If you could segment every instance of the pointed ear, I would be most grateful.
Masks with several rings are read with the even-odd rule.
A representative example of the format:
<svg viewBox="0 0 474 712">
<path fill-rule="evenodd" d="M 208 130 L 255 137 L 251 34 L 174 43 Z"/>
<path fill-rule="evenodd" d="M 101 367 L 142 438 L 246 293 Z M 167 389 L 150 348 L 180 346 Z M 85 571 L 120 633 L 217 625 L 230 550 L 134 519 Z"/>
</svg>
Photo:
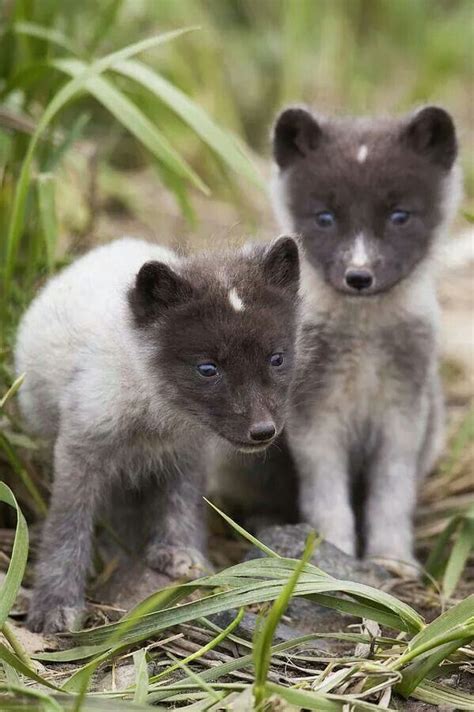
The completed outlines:
<svg viewBox="0 0 474 712">
<path fill-rule="evenodd" d="M 322 133 L 319 124 L 309 111 L 301 108 L 288 108 L 279 115 L 275 123 L 273 133 L 273 154 L 276 162 L 280 168 L 286 168 L 298 158 L 306 156 L 316 148 Z"/>
<path fill-rule="evenodd" d="M 299 256 L 299 249 L 297 243 L 293 238 L 285 236 L 281 236 L 272 243 L 265 252 L 263 259 L 263 269 L 265 278 L 268 284 L 279 289 L 296 294 L 298 292 L 300 271 Z"/>
<path fill-rule="evenodd" d="M 176 273 L 172 268 L 165 264 L 157 261 L 151 261 L 145 263 L 140 269 L 135 280 L 135 285 L 129 290 L 129 302 L 136 321 L 140 325 L 145 325 L 160 315 L 168 308 L 186 302 L 192 298 L 192 288 L 188 281 Z"/>
<path fill-rule="evenodd" d="M 448 170 L 451 168 L 457 156 L 457 143 L 455 127 L 452 118 L 444 109 L 434 106 L 428 106 L 417 112 L 411 119 L 403 132 L 403 137 L 414 151 L 425 156 L 435 163 Z"/>
</svg>

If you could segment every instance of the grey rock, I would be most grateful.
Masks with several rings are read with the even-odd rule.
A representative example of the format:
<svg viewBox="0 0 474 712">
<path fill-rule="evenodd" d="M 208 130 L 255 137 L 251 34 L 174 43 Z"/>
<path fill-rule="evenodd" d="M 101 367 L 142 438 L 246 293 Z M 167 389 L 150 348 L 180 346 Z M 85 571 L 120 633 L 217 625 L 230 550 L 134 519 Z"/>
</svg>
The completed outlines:
<svg viewBox="0 0 474 712">
<path fill-rule="evenodd" d="M 374 586 L 378 586 L 389 578 L 389 573 L 382 567 L 374 562 L 357 559 L 346 554 L 330 543 L 323 541 L 318 546 L 311 559 L 311 563 L 335 578 L 349 580 Z M 312 529 L 308 524 L 289 525 L 265 527 L 257 531 L 257 538 L 267 546 L 283 557 L 300 559 L 304 550 L 306 540 Z M 246 558 L 251 559 L 265 556 L 259 549 L 253 548 L 248 553 Z"/>
<path fill-rule="evenodd" d="M 358 560 L 346 554 L 328 542 L 321 542 L 311 558 L 311 563 L 335 578 L 363 583 L 377 587 L 389 578 L 389 573 L 375 562 Z M 329 609 L 302 598 L 296 598 L 291 601 L 287 611 L 288 618 L 299 634 L 313 632 L 335 632 L 344 630 L 347 625 L 361 620 L 335 610 Z M 257 532 L 257 538 L 272 550 L 287 558 L 301 559 L 307 537 L 312 530 L 310 526 L 305 524 L 264 527 Z M 254 547 L 246 555 L 247 560 L 265 556 L 260 549 Z M 329 646 L 332 651 L 343 651 L 349 646 L 332 641 Z M 318 641 L 319 648 L 323 641 Z M 325 642 L 326 650 L 329 645 Z"/>
<path fill-rule="evenodd" d="M 118 666 L 116 666 L 113 673 L 109 670 L 102 675 L 99 673 L 94 685 L 94 690 L 101 692 L 109 691 L 112 689 L 119 691 L 124 690 L 135 682 L 136 672 L 134 665 L 129 663 Z"/>
<path fill-rule="evenodd" d="M 234 634 L 251 642 L 253 638 L 259 617 L 255 613 L 248 612 L 243 617 Z M 301 635 L 302 632 L 284 623 L 280 623 L 277 627 L 273 639 L 273 645 L 293 640 Z M 237 610 L 232 609 L 215 614 L 209 617 L 211 621 L 223 629 L 227 627 L 235 618 L 237 614 Z M 331 649 L 327 641 L 322 640 L 317 642 L 317 648 L 325 651 Z"/>
<path fill-rule="evenodd" d="M 127 611 L 150 595 L 172 583 L 170 578 L 147 567 L 144 562 L 131 559 L 122 560 L 108 581 L 94 592 L 94 598 L 103 602 L 112 604 Z"/>
</svg>

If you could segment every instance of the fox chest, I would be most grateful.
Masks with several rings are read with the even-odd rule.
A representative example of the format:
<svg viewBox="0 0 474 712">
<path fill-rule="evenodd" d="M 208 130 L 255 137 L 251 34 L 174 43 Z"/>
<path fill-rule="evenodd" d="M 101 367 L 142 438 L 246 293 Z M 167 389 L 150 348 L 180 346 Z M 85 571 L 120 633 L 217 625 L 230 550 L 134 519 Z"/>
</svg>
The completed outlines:
<svg viewBox="0 0 474 712">
<path fill-rule="evenodd" d="M 360 425 L 378 421 L 383 411 L 384 405 L 392 400 L 394 386 L 386 371 L 383 355 L 371 345 L 353 342 L 350 348 L 334 350 L 331 358 L 325 363 L 321 363 L 321 380 L 315 396 L 313 417 L 322 415 L 323 411 L 328 415 L 335 415 L 342 421 Z"/>
<path fill-rule="evenodd" d="M 371 332 L 361 330 L 355 334 L 348 329 L 329 331 L 319 326 L 307 326 L 302 335 L 304 366 L 299 374 L 294 401 L 294 408 L 298 417 L 312 420 L 336 415 L 342 422 L 347 422 L 352 428 L 374 426 L 383 421 L 386 413 L 395 409 L 410 410 L 415 404 L 426 384 L 434 357 L 434 343 L 429 329 L 418 323 L 396 325 Z"/>
</svg>

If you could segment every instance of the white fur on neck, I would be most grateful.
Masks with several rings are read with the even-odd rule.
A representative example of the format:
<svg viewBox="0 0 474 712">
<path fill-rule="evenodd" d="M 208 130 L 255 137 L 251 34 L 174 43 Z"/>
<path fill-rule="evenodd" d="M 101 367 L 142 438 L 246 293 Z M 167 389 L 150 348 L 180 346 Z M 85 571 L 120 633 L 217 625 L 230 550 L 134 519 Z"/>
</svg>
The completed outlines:
<svg viewBox="0 0 474 712">
<path fill-rule="evenodd" d="M 283 232 L 290 233 L 294 231 L 294 224 L 292 216 L 287 203 L 286 175 L 274 164 L 272 171 L 272 175 L 270 183 L 270 194 L 274 212 L 280 227 Z"/>
<path fill-rule="evenodd" d="M 443 188 L 443 193 L 441 201 L 441 211 L 443 218 L 436 230 L 431 249 L 431 260 L 433 275 L 435 278 L 443 268 L 448 265 L 450 261 L 449 254 L 449 240 L 451 224 L 456 216 L 462 198 L 463 192 L 462 171 L 459 163 L 456 163 L 445 180 Z"/>
<path fill-rule="evenodd" d="M 387 292 L 368 297 L 352 297 L 337 291 L 325 281 L 322 275 L 305 260 L 302 264 L 301 279 L 301 287 L 303 307 L 303 321 L 307 323 L 340 323 L 350 329 L 366 334 L 395 323 L 400 319 L 409 315 L 426 319 L 435 325 L 438 321 L 438 308 L 434 277 L 433 260 L 429 257 L 415 268 L 411 274 Z"/>
</svg>

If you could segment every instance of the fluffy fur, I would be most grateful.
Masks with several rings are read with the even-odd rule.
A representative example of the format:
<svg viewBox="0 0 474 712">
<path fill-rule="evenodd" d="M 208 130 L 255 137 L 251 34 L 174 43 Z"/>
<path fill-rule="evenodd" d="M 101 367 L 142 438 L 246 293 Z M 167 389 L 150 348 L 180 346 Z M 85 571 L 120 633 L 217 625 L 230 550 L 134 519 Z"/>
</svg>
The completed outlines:
<svg viewBox="0 0 474 712">
<path fill-rule="evenodd" d="M 204 255 L 183 259 L 164 248 L 128 238 L 93 250 L 50 281 L 33 302 L 19 326 L 16 351 L 16 371 L 27 375 L 20 393 L 21 412 L 32 431 L 54 442 L 54 480 L 50 510 L 44 529 L 29 617 L 31 629 L 53 631 L 71 627 L 83 608 L 85 582 L 91 556 L 91 538 L 98 511 L 111 501 L 114 488 L 130 493 L 127 498 L 141 500 L 146 510 L 137 511 L 137 527 L 149 523 L 146 557 L 149 565 L 173 578 L 194 574 L 205 565 L 205 535 L 201 505 L 204 476 L 204 451 L 213 438 L 247 452 L 265 448 L 283 428 L 293 368 L 297 324 L 299 269 L 298 248 L 291 238 L 281 238 L 268 247 L 251 247 L 232 255 Z M 246 306 L 237 310 L 228 295 L 235 289 Z M 277 365 L 269 359 L 277 352 Z"/>
<path fill-rule="evenodd" d="M 287 435 L 300 479 L 300 508 L 304 519 L 345 552 L 395 560 L 410 565 L 414 562 L 412 524 L 418 482 L 433 466 L 443 447 L 443 403 L 438 374 L 438 307 L 435 290 L 436 256 L 460 198 L 460 173 L 456 164 L 457 146 L 455 130 L 450 116 L 442 109 L 429 106 L 404 119 L 324 119 L 298 107 L 285 110 L 276 121 L 273 140 L 275 164 L 273 191 L 275 211 L 285 229 L 301 235 L 306 257 L 301 271 L 304 308 L 301 355 Z M 408 219 L 395 214 L 399 210 L 408 212 Z"/>
</svg>

